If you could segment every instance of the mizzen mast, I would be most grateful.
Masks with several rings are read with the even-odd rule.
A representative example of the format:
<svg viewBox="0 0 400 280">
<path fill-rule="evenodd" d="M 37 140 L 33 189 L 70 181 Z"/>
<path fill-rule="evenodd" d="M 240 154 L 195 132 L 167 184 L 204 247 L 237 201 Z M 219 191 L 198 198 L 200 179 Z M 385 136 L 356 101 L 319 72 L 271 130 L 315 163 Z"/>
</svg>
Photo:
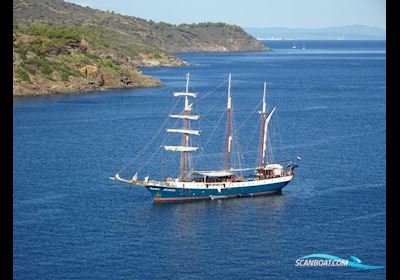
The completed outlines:
<svg viewBox="0 0 400 280">
<path fill-rule="evenodd" d="M 167 132 L 174 133 L 182 133 L 181 146 L 164 146 L 164 149 L 168 151 L 179 152 L 181 153 L 180 168 L 180 180 L 182 181 L 186 179 L 186 168 L 188 160 L 188 152 L 197 151 L 198 147 L 190 147 L 190 135 L 199 135 L 201 131 L 190 129 L 190 120 L 198 120 L 200 116 L 198 115 L 191 115 L 190 113 L 192 109 L 192 103 L 189 103 L 189 97 L 195 98 L 198 94 L 189 92 L 189 81 L 190 73 L 186 73 L 186 83 L 185 92 L 175 92 L 173 97 L 179 97 L 184 96 L 185 100 L 183 112 L 181 114 L 173 115 L 169 115 L 170 118 L 181 119 L 183 120 L 183 127 L 178 129 L 166 129 Z"/>
<path fill-rule="evenodd" d="M 259 166 L 261 167 L 265 166 L 266 160 L 265 162 L 266 149 L 267 137 L 268 125 L 271 118 L 276 108 L 275 106 L 268 116 L 267 117 L 266 108 L 266 102 L 267 84 L 268 83 L 264 82 L 264 90 L 262 103 L 262 107 L 261 118 L 262 118 L 261 125 L 261 129 L 260 150 L 260 159 Z"/>
<path fill-rule="evenodd" d="M 264 90 L 262 103 L 261 122 L 261 130 L 260 149 L 260 159 L 259 166 L 264 166 L 265 164 L 265 144 L 264 138 L 266 138 L 265 131 L 265 124 L 267 116 L 266 115 L 266 87 L 267 85 L 265 81 L 264 83 Z"/>
<path fill-rule="evenodd" d="M 231 128 L 231 113 L 232 107 L 231 88 L 231 73 L 229 73 L 228 83 L 228 87 L 227 106 L 227 114 L 226 133 L 226 139 L 225 158 L 225 170 L 229 170 L 229 159 L 231 148 L 232 141 Z"/>
</svg>

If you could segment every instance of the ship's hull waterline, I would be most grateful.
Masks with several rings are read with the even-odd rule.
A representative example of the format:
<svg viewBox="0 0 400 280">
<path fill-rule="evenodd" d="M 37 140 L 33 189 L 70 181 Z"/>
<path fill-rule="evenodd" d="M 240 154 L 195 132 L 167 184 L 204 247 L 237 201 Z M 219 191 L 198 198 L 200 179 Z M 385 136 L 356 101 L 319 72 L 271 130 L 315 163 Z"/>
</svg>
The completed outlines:
<svg viewBox="0 0 400 280">
<path fill-rule="evenodd" d="M 180 202 L 198 200 L 210 200 L 226 198 L 231 198 L 250 197 L 272 195 L 281 193 L 282 188 L 286 186 L 291 180 L 286 181 L 254 186 L 235 187 L 209 188 L 208 189 L 202 188 L 174 188 L 155 186 L 148 185 L 146 187 L 152 195 L 155 203 L 168 202 Z"/>
</svg>

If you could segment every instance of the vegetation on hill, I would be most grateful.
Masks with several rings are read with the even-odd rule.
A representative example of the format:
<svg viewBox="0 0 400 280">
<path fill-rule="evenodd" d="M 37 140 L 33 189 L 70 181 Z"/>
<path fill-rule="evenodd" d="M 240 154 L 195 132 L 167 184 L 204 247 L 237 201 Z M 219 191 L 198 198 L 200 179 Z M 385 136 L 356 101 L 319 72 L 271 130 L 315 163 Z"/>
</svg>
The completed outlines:
<svg viewBox="0 0 400 280">
<path fill-rule="evenodd" d="M 132 64 L 125 61 L 113 52 L 103 52 L 94 46 L 96 37 L 88 27 L 50 27 L 42 25 L 33 25 L 23 29 L 15 26 L 13 32 L 13 61 L 14 95 L 33 95 L 95 90 L 111 88 L 146 86 L 156 86 L 161 85 L 160 81 L 141 74 Z"/>
<path fill-rule="evenodd" d="M 239 26 L 222 23 L 208 23 L 174 25 L 169 23 L 149 21 L 134 17 L 121 15 L 111 12 L 93 9 L 58 0 L 13 0 L 14 95 L 41 94 L 93 90 L 117 87 L 152 86 L 161 85 L 160 81 L 141 74 L 137 67 L 156 66 L 178 66 L 188 64 L 170 53 L 206 51 L 250 51 L 269 50 L 264 45 L 249 35 Z"/>
</svg>

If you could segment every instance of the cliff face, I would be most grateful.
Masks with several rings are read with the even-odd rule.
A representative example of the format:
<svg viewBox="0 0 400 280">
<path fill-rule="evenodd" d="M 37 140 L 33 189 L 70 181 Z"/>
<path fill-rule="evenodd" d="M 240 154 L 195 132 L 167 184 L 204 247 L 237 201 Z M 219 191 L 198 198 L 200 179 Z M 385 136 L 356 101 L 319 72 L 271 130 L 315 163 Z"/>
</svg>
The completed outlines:
<svg viewBox="0 0 400 280">
<path fill-rule="evenodd" d="M 160 81 L 141 74 L 136 67 L 171 66 L 180 66 L 188 64 L 171 54 L 179 52 L 220 51 L 264 51 L 269 49 L 238 26 L 221 23 L 207 23 L 174 25 L 166 23 L 157 23 L 137 18 L 89 8 L 58 0 L 13 0 L 13 12 L 14 30 L 13 35 L 14 81 L 14 95 L 33 95 L 95 90 L 111 88 L 161 85 Z"/>
</svg>

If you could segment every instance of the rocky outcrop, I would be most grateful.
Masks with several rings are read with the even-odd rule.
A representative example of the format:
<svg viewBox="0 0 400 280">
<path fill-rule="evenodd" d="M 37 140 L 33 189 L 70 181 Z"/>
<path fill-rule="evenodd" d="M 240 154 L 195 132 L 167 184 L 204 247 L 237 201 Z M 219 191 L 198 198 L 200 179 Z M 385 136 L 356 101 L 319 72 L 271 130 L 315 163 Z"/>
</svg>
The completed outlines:
<svg viewBox="0 0 400 280">
<path fill-rule="evenodd" d="M 28 96 L 51 95 L 62 93 L 76 93 L 83 92 L 100 91 L 118 88 L 152 87 L 162 86 L 162 82 L 149 76 L 143 75 L 139 73 L 133 73 L 128 76 L 122 76 L 117 79 L 106 77 L 101 72 L 97 74 L 96 79 L 86 79 L 78 77 L 70 77 L 68 81 L 64 82 L 60 80 L 53 81 L 41 76 L 30 77 L 31 81 L 29 82 L 23 81 L 23 82 L 14 80 L 13 91 L 13 96 Z"/>
<path fill-rule="evenodd" d="M 115 88 L 147 87 L 162 86 L 162 83 L 158 80 L 149 76 L 144 75 L 135 67 L 129 63 L 123 63 L 124 59 L 117 60 L 110 56 L 106 56 L 102 53 L 98 53 L 90 47 L 90 43 L 80 40 L 80 44 L 62 44 L 61 51 L 54 52 L 54 45 L 60 41 L 64 37 L 71 39 L 70 32 L 57 34 L 57 40 L 52 40 L 50 36 L 38 35 L 29 35 L 20 30 L 14 33 L 14 38 L 13 67 L 14 71 L 13 80 L 13 96 L 27 96 L 46 95 L 62 93 L 82 92 L 104 90 Z"/>
</svg>

